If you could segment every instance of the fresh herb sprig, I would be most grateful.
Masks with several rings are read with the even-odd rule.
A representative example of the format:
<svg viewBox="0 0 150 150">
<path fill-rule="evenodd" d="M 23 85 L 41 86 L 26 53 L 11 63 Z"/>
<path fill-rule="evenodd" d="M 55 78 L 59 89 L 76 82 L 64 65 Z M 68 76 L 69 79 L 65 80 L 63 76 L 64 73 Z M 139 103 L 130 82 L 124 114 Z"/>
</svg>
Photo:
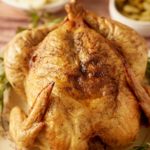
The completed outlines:
<svg viewBox="0 0 150 150">
<path fill-rule="evenodd" d="M 59 23 L 65 18 L 61 17 L 58 17 L 47 12 L 43 11 L 38 11 L 40 12 L 36 11 L 31 11 L 27 13 L 27 14 L 29 18 L 29 25 L 26 27 L 18 27 L 17 31 L 15 32 L 17 33 L 21 32 L 27 29 L 34 28 L 35 28 L 41 25 L 48 25 L 48 26 Z"/>
<path fill-rule="evenodd" d="M 9 84 L 6 78 L 4 68 L 3 58 L 1 56 L 0 59 L 0 113 L 2 113 L 3 109 L 3 104 L 4 92 L 6 88 L 7 88 Z"/>
<path fill-rule="evenodd" d="M 41 14 L 37 13 L 39 12 L 33 11 L 32 12 L 28 12 L 28 15 L 30 19 L 30 23 L 31 27 L 35 28 L 36 27 L 38 26 L 40 22 Z"/>
<path fill-rule="evenodd" d="M 145 143 L 145 144 L 138 146 L 134 146 L 132 150 L 149 150 L 150 148 L 150 143 Z"/>
<path fill-rule="evenodd" d="M 149 56 L 147 63 L 146 76 L 148 82 L 150 85 L 150 58 Z"/>
</svg>

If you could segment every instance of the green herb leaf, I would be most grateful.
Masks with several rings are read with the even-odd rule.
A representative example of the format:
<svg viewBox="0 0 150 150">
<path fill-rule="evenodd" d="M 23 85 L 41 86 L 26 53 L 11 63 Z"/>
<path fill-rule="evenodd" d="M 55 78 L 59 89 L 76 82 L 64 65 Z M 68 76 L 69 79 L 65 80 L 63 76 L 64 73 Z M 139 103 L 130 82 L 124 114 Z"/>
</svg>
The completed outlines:
<svg viewBox="0 0 150 150">
<path fill-rule="evenodd" d="M 38 11 L 40 12 L 34 11 L 30 12 L 28 12 L 29 19 L 30 21 L 28 26 L 26 27 L 18 27 L 17 31 L 15 32 L 18 33 L 28 29 L 37 27 L 41 25 L 47 25 L 49 26 L 54 25 L 61 22 L 64 18 L 65 17 L 61 17 L 55 16 L 47 12 L 43 11 Z"/>
<path fill-rule="evenodd" d="M 44 11 L 39 12 L 34 11 L 34 12 L 28 14 L 30 14 L 29 17 L 31 17 L 31 23 L 33 24 L 32 27 L 37 27 L 39 25 L 49 24 L 47 23 L 55 24 L 61 22 L 64 18 L 63 17 L 59 17 Z"/>
<path fill-rule="evenodd" d="M 28 28 L 22 27 L 18 27 L 16 33 L 19 33 L 27 29 Z"/>
<path fill-rule="evenodd" d="M 147 66 L 146 71 L 146 77 L 148 81 L 149 85 L 150 83 L 150 58 L 148 58 Z"/>
<path fill-rule="evenodd" d="M 4 67 L 3 59 L 4 58 L 0 57 L 0 112 L 4 111 L 3 110 L 3 99 L 5 89 L 9 86 L 7 85 L 9 85 L 7 80 L 5 76 Z"/>
<path fill-rule="evenodd" d="M 138 146 L 134 146 L 133 149 L 134 150 L 149 150 L 150 146 L 150 144 L 148 143 Z"/>
<path fill-rule="evenodd" d="M 28 14 L 30 18 L 31 24 L 32 22 L 32 26 L 33 28 L 37 27 L 40 21 L 40 15 L 35 11 L 31 11 L 33 12 L 29 12 Z"/>
<path fill-rule="evenodd" d="M 54 25 L 59 23 L 65 18 L 60 17 L 62 18 L 57 18 L 53 20 L 46 23 L 48 25 Z"/>
</svg>

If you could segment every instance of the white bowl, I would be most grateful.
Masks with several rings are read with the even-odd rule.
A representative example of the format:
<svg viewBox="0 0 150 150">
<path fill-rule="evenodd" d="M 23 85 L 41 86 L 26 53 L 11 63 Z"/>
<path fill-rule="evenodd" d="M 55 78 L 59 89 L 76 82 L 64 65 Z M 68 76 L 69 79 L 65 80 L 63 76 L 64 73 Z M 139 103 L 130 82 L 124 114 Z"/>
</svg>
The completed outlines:
<svg viewBox="0 0 150 150">
<path fill-rule="evenodd" d="M 113 19 L 118 21 L 124 24 L 125 24 L 130 27 L 137 31 L 138 33 L 146 37 L 150 37 L 150 22 L 140 21 L 133 20 L 121 14 L 117 9 L 115 4 L 115 0 L 109 0 L 109 10 L 110 14 Z"/>
<path fill-rule="evenodd" d="M 39 10 L 45 10 L 49 12 L 56 12 L 62 9 L 63 8 L 65 4 L 69 2 L 69 0 L 66 0 L 58 1 L 47 4 L 41 5 L 43 4 L 39 5 L 41 4 L 36 4 L 35 6 L 31 4 L 30 5 L 27 1 L 23 2 L 17 2 L 13 0 L 1 0 L 4 2 L 14 7 L 19 8 L 25 10 L 34 10 L 32 9 Z"/>
</svg>

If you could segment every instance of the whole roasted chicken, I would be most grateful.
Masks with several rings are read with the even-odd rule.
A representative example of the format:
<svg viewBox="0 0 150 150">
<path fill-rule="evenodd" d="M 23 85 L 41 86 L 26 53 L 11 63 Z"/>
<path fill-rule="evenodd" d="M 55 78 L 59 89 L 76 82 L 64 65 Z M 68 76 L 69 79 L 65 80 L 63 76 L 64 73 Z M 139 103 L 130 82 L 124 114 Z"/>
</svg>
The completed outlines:
<svg viewBox="0 0 150 150">
<path fill-rule="evenodd" d="M 150 99 L 147 91 L 143 87 L 143 79 L 145 72 L 147 61 L 147 48 L 145 42 L 135 31 L 120 23 L 102 17 L 98 17 L 90 12 L 84 10 L 82 6 L 75 1 L 71 1 L 66 7 L 68 15 L 62 23 L 52 27 L 43 27 L 25 31 L 17 35 L 7 46 L 5 52 L 5 69 L 8 80 L 12 86 L 27 102 L 29 110 L 26 114 L 18 107 L 13 108 L 10 114 L 10 124 L 9 133 L 19 149 L 28 149 L 39 143 L 42 150 L 86 150 L 103 149 L 107 146 L 109 148 L 115 149 L 127 146 L 134 141 L 138 133 L 140 126 L 141 109 L 150 123 Z"/>
</svg>

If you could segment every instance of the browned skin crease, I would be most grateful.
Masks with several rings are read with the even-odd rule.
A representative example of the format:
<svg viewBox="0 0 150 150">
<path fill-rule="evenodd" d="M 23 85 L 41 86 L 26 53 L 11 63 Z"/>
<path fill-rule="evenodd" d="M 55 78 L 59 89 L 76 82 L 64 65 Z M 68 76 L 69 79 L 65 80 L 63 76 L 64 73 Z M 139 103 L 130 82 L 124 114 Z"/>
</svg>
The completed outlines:
<svg viewBox="0 0 150 150">
<path fill-rule="evenodd" d="M 144 88 L 138 80 L 137 80 L 135 75 L 132 70 L 123 54 L 120 50 L 118 46 L 117 45 L 112 43 L 111 41 L 110 43 L 113 48 L 113 49 L 117 55 L 118 55 L 124 66 L 126 73 L 126 78 L 129 85 L 133 91 L 137 98 L 137 100 L 138 100 L 141 107 L 147 117 L 149 121 L 150 124 L 150 98 L 148 90 L 150 88 Z"/>
<path fill-rule="evenodd" d="M 150 97 L 148 91 L 145 89 L 144 88 L 136 78 L 135 75 L 132 70 L 129 66 L 125 58 L 121 52 L 120 52 L 118 48 L 114 49 L 118 52 L 117 53 L 121 59 L 126 71 L 126 75 L 127 81 L 129 85 L 133 91 L 137 98 L 137 100 L 138 100 L 141 107 L 147 117 L 149 121 L 150 124 Z"/>
</svg>

